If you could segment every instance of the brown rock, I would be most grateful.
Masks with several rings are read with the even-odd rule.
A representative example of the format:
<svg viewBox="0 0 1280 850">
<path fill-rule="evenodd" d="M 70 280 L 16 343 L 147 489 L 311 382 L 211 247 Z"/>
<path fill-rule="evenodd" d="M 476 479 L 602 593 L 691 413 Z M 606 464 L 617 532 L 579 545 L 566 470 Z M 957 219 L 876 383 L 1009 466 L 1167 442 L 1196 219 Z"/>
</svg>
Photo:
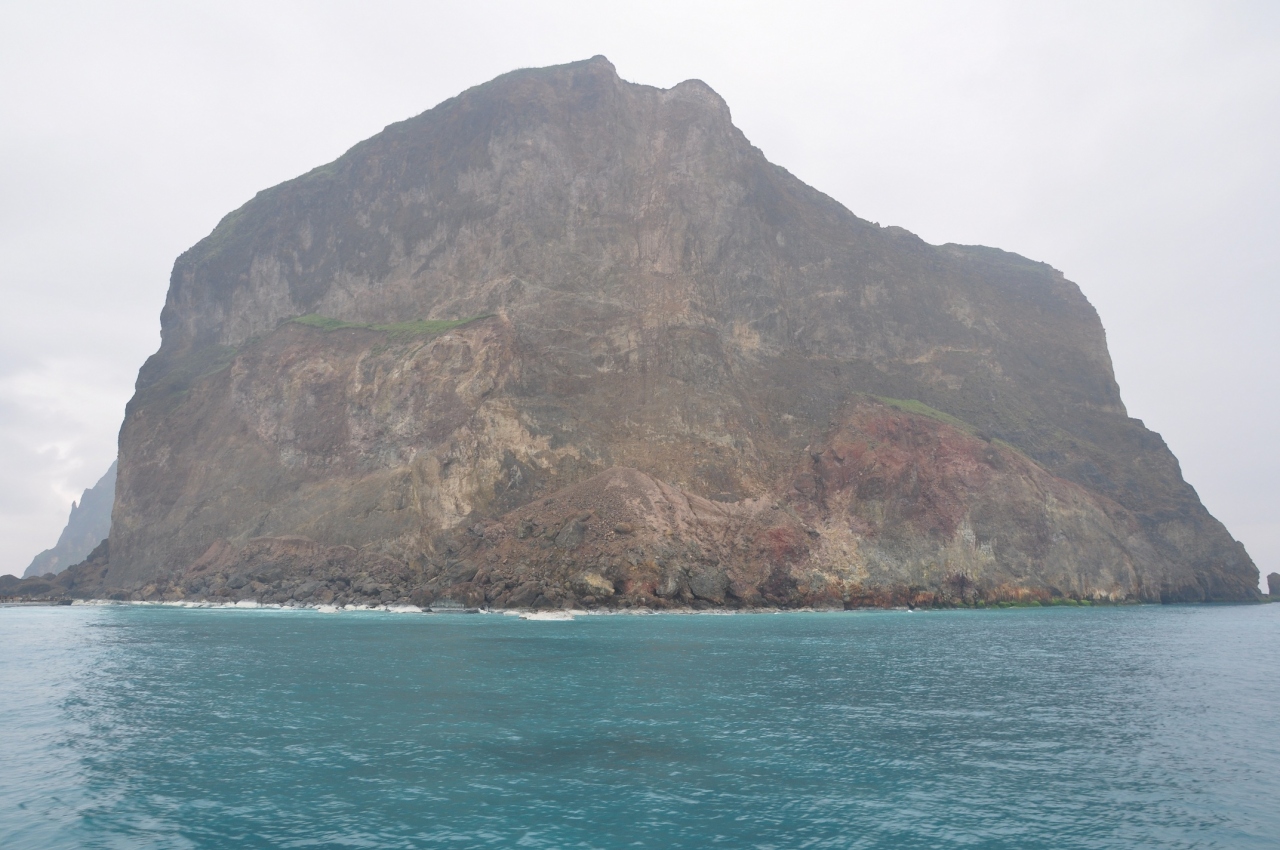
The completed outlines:
<svg viewBox="0 0 1280 850">
<path fill-rule="evenodd" d="M 53 591 L 102 596 L 175 586 L 207 597 L 278 582 L 312 598 L 427 598 L 464 583 L 496 605 L 566 604 L 576 576 L 593 573 L 615 589 L 607 604 L 947 604 L 1028 594 L 1159 601 L 1256 599 L 1257 572 L 1246 552 L 1202 506 L 1161 438 L 1125 414 L 1097 314 L 1075 285 L 1049 266 L 990 248 L 927 244 L 903 230 L 870 224 L 765 160 L 733 124 L 725 102 L 697 80 L 663 90 L 626 83 L 602 59 L 503 75 L 359 145 L 331 165 L 259 194 L 176 262 L 162 319 L 162 346 L 143 368 L 123 426 L 109 562 L 75 566 Z"/>
</svg>

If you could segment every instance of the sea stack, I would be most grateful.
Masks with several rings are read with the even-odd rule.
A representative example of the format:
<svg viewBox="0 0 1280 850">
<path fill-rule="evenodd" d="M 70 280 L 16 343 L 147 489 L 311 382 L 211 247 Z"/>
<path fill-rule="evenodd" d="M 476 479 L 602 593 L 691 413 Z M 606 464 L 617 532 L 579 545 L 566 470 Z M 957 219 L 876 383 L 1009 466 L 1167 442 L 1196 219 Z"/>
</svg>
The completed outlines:
<svg viewBox="0 0 1280 850">
<path fill-rule="evenodd" d="M 162 346 L 143 366 L 123 424 L 108 561 L 73 569 L 68 592 L 121 598 L 446 603 L 515 607 L 761 607 L 964 604 L 1005 600 L 1238 601 L 1257 599 L 1258 572 L 1244 549 L 1202 505 L 1160 436 L 1126 414 L 1098 315 L 1076 285 L 1050 266 L 990 247 L 928 244 L 903 229 L 872 224 L 767 160 L 733 124 L 728 104 L 696 79 L 665 90 L 623 81 L 603 56 L 572 64 L 507 73 L 365 140 L 334 162 L 257 195 L 177 260 L 162 315 Z"/>
</svg>

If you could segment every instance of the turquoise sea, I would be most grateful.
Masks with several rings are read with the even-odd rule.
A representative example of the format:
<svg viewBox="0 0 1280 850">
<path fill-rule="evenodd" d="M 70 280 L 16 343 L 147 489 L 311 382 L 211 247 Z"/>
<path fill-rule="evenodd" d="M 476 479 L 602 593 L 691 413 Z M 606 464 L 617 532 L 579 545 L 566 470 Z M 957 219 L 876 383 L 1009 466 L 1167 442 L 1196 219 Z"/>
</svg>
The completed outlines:
<svg viewBox="0 0 1280 850">
<path fill-rule="evenodd" d="M 1280 846 L 1280 605 L 1256 606 L 580 617 L 570 622 L 537 622 L 502 616 L 102 607 L 0 608 L 0 848 L 473 848 L 1274 848 Z"/>
</svg>

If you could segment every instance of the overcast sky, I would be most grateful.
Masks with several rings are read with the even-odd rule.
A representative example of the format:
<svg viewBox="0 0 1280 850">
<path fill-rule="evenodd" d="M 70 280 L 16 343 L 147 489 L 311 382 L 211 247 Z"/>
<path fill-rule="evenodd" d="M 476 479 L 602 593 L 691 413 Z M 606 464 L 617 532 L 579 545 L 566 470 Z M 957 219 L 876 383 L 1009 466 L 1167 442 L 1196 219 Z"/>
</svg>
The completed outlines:
<svg viewBox="0 0 1280 850">
<path fill-rule="evenodd" d="M 1280 279 L 1280 3 L 1178 2 L 717 3 L 255 2 L 0 2 L 0 572 L 21 572 L 37 552 L 55 543 L 71 503 L 107 469 L 138 367 L 158 346 L 158 318 L 174 258 L 258 191 L 332 160 L 357 141 L 507 70 L 607 55 L 625 79 L 665 87 L 700 77 L 727 99 L 736 123 L 768 157 L 869 220 L 906 227 L 929 241 L 989 244 L 1050 263 L 1078 283 L 1101 314 L 1128 411 L 1164 436 L 1207 506 L 1249 550 L 1263 573 L 1280 570 L 1280 378 L 1280 336 L 1275 329 Z"/>
</svg>

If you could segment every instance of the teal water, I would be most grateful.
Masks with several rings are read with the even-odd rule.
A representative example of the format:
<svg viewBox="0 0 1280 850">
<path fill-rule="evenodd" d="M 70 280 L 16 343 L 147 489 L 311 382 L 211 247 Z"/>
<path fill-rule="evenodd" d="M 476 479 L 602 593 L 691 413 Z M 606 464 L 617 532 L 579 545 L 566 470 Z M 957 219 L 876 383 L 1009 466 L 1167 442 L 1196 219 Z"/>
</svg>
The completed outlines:
<svg viewBox="0 0 1280 850">
<path fill-rule="evenodd" d="M 494 615 L 424 615 L 103 607 L 0 609 L 0 848 L 260 847 L 771 848 L 1276 848 L 1280 839 L 1280 605 L 717 616 L 588 617 L 569 622 L 532 622 Z"/>
</svg>

